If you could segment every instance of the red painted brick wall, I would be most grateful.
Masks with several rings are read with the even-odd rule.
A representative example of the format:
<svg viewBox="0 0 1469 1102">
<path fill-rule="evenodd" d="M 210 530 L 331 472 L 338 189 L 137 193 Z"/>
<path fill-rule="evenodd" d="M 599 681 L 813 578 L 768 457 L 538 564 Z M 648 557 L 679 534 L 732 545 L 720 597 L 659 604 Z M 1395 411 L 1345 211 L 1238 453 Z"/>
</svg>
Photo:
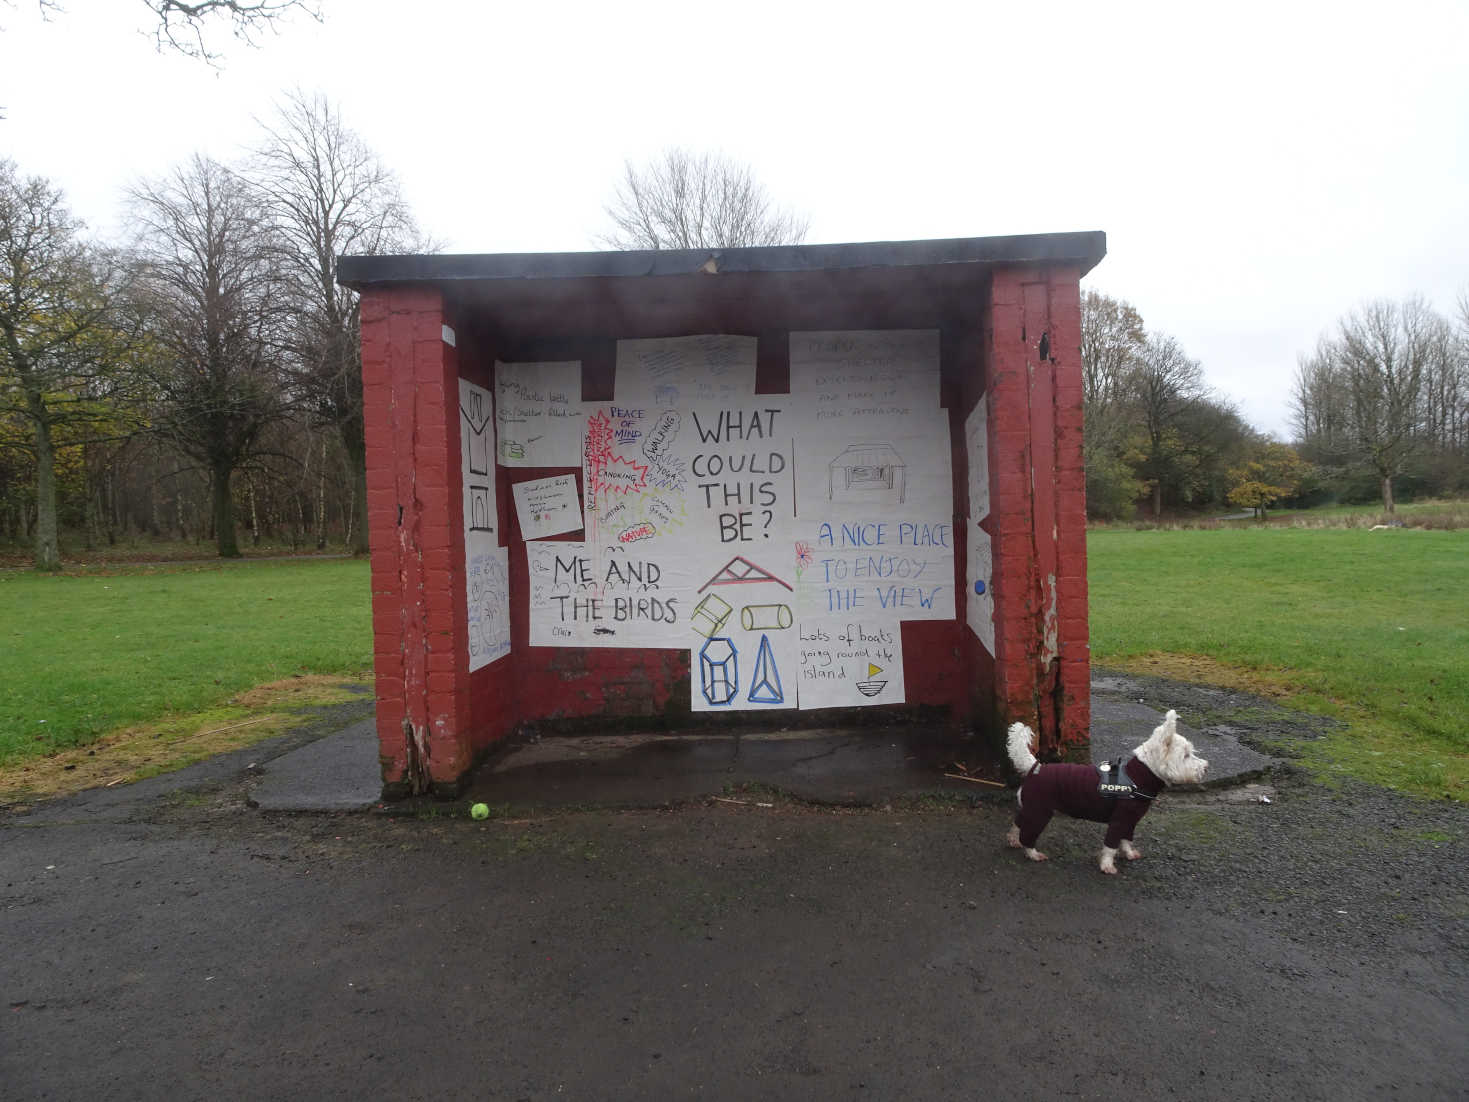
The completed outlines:
<svg viewBox="0 0 1469 1102">
<path fill-rule="evenodd" d="M 370 289 L 362 297 L 364 416 L 368 455 L 368 493 L 378 734 L 385 785 L 416 791 L 454 783 L 472 764 L 471 714 L 463 591 L 464 550 L 458 505 L 461 489 L 458 443 L 458 370 L 456 350 L 441 339 L 446 317 L 438 290 L 416 288 L 391 292 Z"/>
<path fill-rule="evenodd" d="M 1089 666 L 1086 610 L 1084 473 L 1082 463 L 1079 274 L 1075 269 L 1000 269 L 993 274 L 985 326 L 991 481 L 991 533 L 994 541 L 995 659 L 995 716 L 997 728 L 1019 719 L 1038 730 L 1044 751 L 1070 757 L 1084 752 L 1089 738 Z"/>
</svg>

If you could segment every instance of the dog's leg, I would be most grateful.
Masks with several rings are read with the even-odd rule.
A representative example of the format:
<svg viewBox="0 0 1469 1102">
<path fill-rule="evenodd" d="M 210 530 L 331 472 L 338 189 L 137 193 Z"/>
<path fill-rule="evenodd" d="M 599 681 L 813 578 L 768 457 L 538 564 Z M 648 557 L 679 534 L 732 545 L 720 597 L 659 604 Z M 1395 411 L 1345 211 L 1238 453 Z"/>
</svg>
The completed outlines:
<svg viewBox="0 0 1469 1102">
<path fill-rule="evenodd" d="M 1136 848 L 1129 840 L 1123 839 L 1120 843 L 1120 851 L 1126 860 L 1135 860 L 1140 859 L 1143 855 L 1142 851 Z"/>
<path fill-rule="evenodd" d="M 1117 875 L 1117 869 L 1115 861 L 1118 850 L 1110 847 L 1104 846 L 1101 853 L 1099 868 L 1104 874 L 1113 875 Z"/>
<path fill-rule="evenodd" d="M 1007 843 L 1010 848 L 1022 848 L 1027 858 L 1033 861 L 1043 861 L 1048 860 L 1048 856 L 1033 848 L 1023 846 L 1020 840 L 1020 829 L 1018 825 L 1012 825 L 1007 836 Z"/>
</svg>

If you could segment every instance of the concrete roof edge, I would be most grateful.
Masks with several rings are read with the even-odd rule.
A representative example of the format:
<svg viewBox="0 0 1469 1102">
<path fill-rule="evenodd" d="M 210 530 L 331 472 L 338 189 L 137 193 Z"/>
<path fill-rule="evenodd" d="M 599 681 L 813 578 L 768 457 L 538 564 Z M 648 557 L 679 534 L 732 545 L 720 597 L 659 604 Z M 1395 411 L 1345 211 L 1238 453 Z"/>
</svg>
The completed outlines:
<svg viewBox="0 0 1469 1102">
<path fill-rule="evenodd" d="M 956 264 L 1078 264 L 1084 276 L 1106 254 L 1106 236 L 1102 230 L 1059 233 L 889 242 L 751 247 L 728 249 L 616 251 L 502 254 L 446 254 L 344 255 L 338 258 L 337 277 L 340 284 L 357 289 L 376 284 L 527 279 L 553 279 L 687 275 L 702 272 L 795 272 L 878 267 L 911 267 Z"/>
</svg>

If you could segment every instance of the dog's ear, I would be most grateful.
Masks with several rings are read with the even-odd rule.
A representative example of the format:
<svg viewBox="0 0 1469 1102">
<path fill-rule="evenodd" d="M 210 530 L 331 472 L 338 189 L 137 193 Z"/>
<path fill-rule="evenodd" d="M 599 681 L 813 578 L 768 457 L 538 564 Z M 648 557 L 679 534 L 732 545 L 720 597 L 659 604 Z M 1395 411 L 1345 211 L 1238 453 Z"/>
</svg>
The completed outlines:
<svg viewBox="0 0 1469 1102">
<path fill-rule="evenodd" d="M 1177 712 L 1171 709 L 1166 714 L 1160 730 L 1163 736 L 1163 745 L 1170 745 L 1176 736 Z"/>
</svg>

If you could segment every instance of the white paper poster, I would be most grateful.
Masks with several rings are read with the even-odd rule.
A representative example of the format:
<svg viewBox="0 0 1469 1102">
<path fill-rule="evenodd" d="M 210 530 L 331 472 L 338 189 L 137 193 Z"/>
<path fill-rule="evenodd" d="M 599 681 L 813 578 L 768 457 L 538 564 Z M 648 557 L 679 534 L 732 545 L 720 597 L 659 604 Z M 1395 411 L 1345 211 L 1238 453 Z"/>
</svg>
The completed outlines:
<svg viewBox="0 0 1469 1102">
<path fill-rule="evenodd" d="M 954 586 L 953 534 L 951 521 L 835 521 L 821 522 L 793 544 L 794 571 L 797 575 L 797 607 L 801 620 L 839 614 L 911 620 L 954 620 L 956 613 Z"/>
<path fill-rule="evenodd" d="M 900 623 L 890 618 L 853 617 L 801 620 L 799 636 L 799 705 L 802 710 L 830 707 L 872 706 L 904 702 L 905 694 Z"/>
<path fill-rule="evenodd" d="M 809 403 L 816 423 L 840 422 L 851 427 L 909 411 L 939 407 L 940 346 L 938 330 L 876 330 L 872 331 L 794 332 L 790 336 L 790 396 Z"/>
<path fill-rule="evenodd" d="M 496 412 L 500 464 L 509 467 L 561 467 L 577 465 L 580 461 L 584 427 L 584 414 L 581 401 L 581 365 L 579 361 L 530 363 L 497 363 L 495 372 Z"/>
<path fill-rule="evenodd" d="M 755 395 L 756 340 L 742 337 L 695 337 L 619 342 L 614 401 L 586 404 L 579 453 L 583 471 L 582 540 L 527 543 L 532 645 L 673 648 L 690 653 L 690 706 L 697 711 L 868 706 L 905 702 L 900 623 L 955 618 L 956 606 L 953 464 L 948 411 L 939 407 L 939 340 L 936 330 L 792 334 L 790 395 Z M 560 477 L 516 485 L 518 515 L 527 538 L 573 529 L 558 518 L 575 507 L 575 486 Z"/>
<path fill-rule="evenodd" d="M 706 575 L 696 592 L 690 626 L 698 635 L 691 649 L 691 707 L 695 711 L 795 708 L 798 698 L 799 636 L 794 605 L 795 587 L 771 559 L 736 552 L 730 555 L 727 548 L 718 567 Z"/>
<path fill-rule="evenodd" d="M 468 557 L 467 570 L 469 654 L 471 672 L 509 653 L 511 647 L 509 605 L 508 548 L 492 547 Z"/>
<path fill-rule="evenodd" d="M 993 559 L 990 535 L 979 525 L 990 512 L 987 440 L 987 396 L 981 398 L 965 422 L 966 451 L 968 467 L 968 498 L 966 584 L 966 622 L 990 654 L 995 650 L 992 591 Z"/>
<path fill-rule="evenodd" d="M 504 549 L 499 547 L 497 502 L 495 490 L 495 435 L 490 392 L 461 378 L 459 384 L 462 501 L 465 559 L 465 596 L 469 625 L 469 670 L 474 671 L 503 656 L 510 650 L 508 560 Z"/>
<path fill-rule="evenodd" d="M 690 605 L 687 598 L 696 582 L 677 556 L 666 557 L 642 546 L 595 549 L 582 542 L 548 541 L 525 543 L 529 575 L 530 644 L 534 646 L 592 646 L 687 649 L 696 637 L 689 632 Z"/>
<path fill-rule="evenodd" d="M 802 617 L 852 613 L 900 620 L 955 618 L 952 469 L 947 412 L 936 407 L 890 416 L 880 430 L 865 438 L 844 421 L 801 426 L 796 449 L 798 518 L 794 560 L 800 577 L 799 607 Z"/>
<path fill-rule="evenodd" d="M 702 335 L 684 337 L 618 341 L 614 394 L 618 404 L 673 408 L 699 403 L 736 401 L 754 395 L 757 341 L 754 337 L 722 335 Z"/>
<path fill-rule="evenodd" d="M 746 397 L 737 402 L 662 409 L 614 403 L 589 407 L 584 464 L 585 509 L 587 542 L 602 547 L 646 541 L 676 542 L 687 556 L 717 558 L 720 550 L 751 549 L 771 559 L 782 556 L 792 537 L 795 508 L 794 429 L 790 415 L 780 402 Z"/>
<path fill-rule="evenodd" d="M 515 483 L 512 488 L 522 539 L 534 540 L 581 529 L 583 525 L 581 505 L 577 490 L 575 475 L 561 475 L 548 478 Z"/>
</svg>

